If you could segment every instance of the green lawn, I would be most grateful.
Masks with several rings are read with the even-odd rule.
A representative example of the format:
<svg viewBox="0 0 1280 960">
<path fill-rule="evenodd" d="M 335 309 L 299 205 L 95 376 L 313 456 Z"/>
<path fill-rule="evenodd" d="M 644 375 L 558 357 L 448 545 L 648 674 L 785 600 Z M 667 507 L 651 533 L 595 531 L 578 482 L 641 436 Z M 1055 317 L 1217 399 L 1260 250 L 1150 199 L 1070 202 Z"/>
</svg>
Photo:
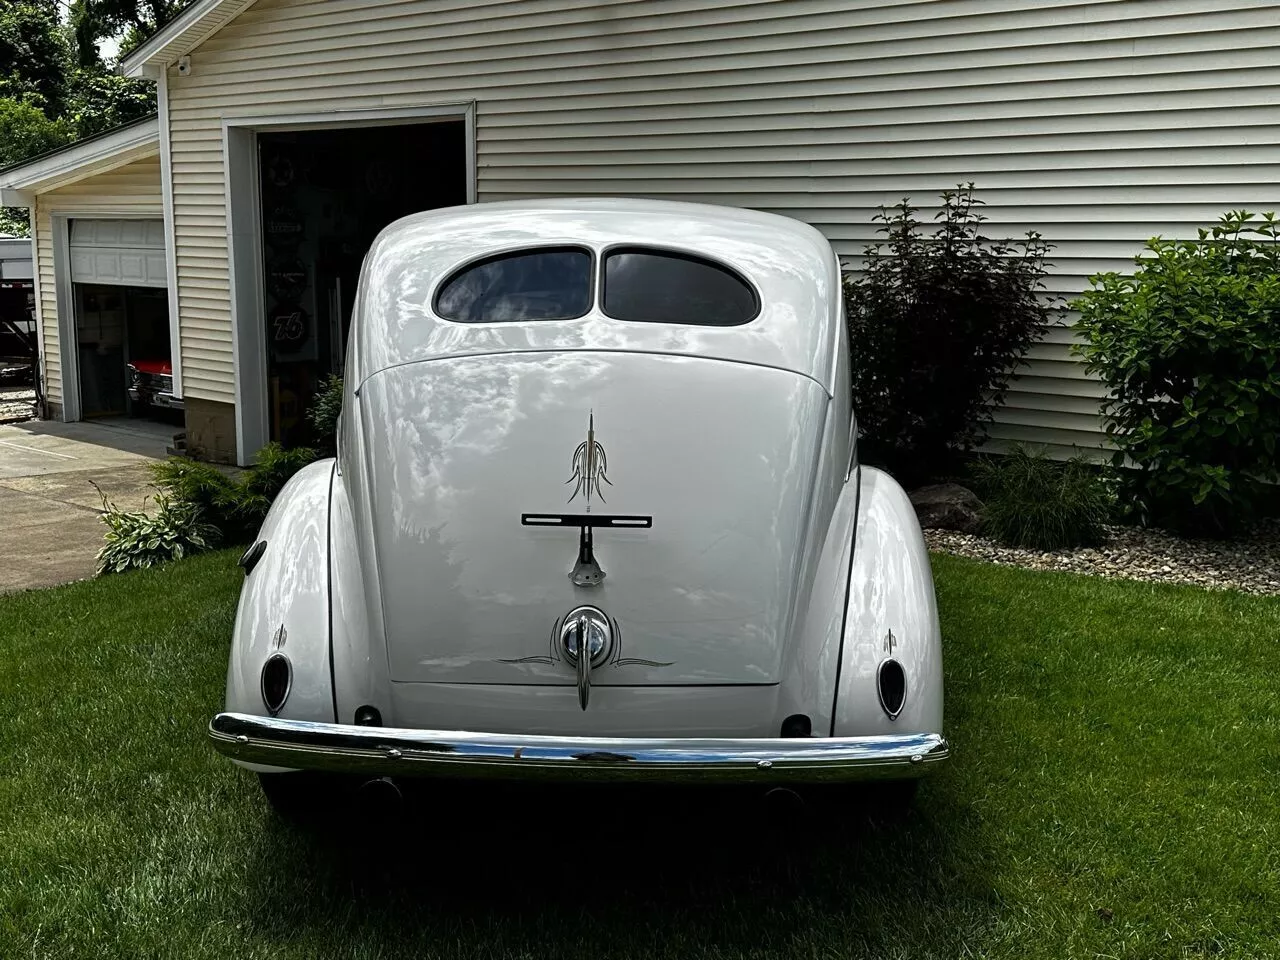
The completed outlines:
<svg viewBox="0 0 1280 960">
<path fill-rule="evenodd" d="M 763 822 L 746 796 L 442 790 L 396 822 L 307 832 L 274 821 L 251 778 L 216 756 L 203 737 L 207 717 L 218 708 L 239 571 L 228 552 L 161 569 L 0 600 L 0 958 L 614 957 L 1255 957 L 1280 955 L 1280 601 L 1028 572 L 938 556 L 935 561 L 947 646 L 949 765 L 924 785 L 917 812 L 904 823 L 884 823 L 827 799 L 792 829 Z M 572 827 L 587 802 L 597 827 L 583 838 Z"/>
</svg>

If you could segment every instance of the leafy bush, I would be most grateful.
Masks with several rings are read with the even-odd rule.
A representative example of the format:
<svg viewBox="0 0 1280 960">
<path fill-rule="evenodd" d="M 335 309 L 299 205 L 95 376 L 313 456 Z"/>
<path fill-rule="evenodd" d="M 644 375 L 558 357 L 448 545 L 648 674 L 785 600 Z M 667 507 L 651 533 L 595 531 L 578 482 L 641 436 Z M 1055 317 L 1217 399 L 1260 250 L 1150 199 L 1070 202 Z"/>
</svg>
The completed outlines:
<svg viewBox="0 0 1280 960">
<path fill-rule="evenodd" d="M 174 501 L 192 506 L 213 526 L 213 541 L 227 543 L 244 543 L 255 535 L 275 498 L 293 475 L 317 458 L 316 452 L 309 448 L 286 449 L 273 442 L 262 448 L 252 465 L 235 478 L 211 465 L 180 457 L 172 457 L 151 467 L 155 485 Z"/>
<path fill-rule="evenodd" d="M 994 408 L 1001 403 L 1013 369 L 1057 311 L 1039 295 L 1046 272 L 1044 257 L 1051 248 L 1036 232 L 1019 241 L 989 241 L 980 234 L 982 218 L 972 182 L 942 195 L 937 228 L 928 236 L 908 199 L 876 216 L 885 240 L 866 249 L 864 274 L 846 280 L 846 304 L 853 345 L 853 389 L 862 441 L 908 483 L 944 473 L 956 451 L 970 449 L 982 440 Z"/>
<path fill-rule="evenodd" d="M 1213 536 L 1230 533 L 1252 520 L 1267 499 L 1275 496 L 1277 438 L 1280 426 L 1280 225 L 1271 213 L 1259 220 L 1245 211 L 1232 211 L 1193 241 L 1151 239 L 1132 277 L 1109 273 L 1091 277 L 1091 288 L 1075 304 L 1087 342 L 1077 348 L 1087 367 L 1111 388 L 1103 407 L 1107 431 L 1117 447 L 1115 462 L 1137 466 L 1124 474 L 1127 500 L 1140 521 Z"/>
<path fill-rule="evenodd" d="M 315 431 L 320 448 L 330 455 L 336 448 L 336 437 L 338 421 L 342 408 L 344 381 L 342 376 L 337 374 L 326 377 L 307 412 L 307 417 Z"/>
<path fill-rule="evenodd" d="M 97 574 L 119 573 L 131 568 L 143 568 L 171 560 L 179 560 L 189 554 L 209 549 L 216 533 L 201 517 L 201 509 L 192 503 L 179 501 L 160 492 L 155 495 L 156 512 L 149 514 L 143 510 L 132 512 L 121 510 L 103 495 L 103 519 L 109 529 L 104 538 L 106 543 L 97 556 Z"/>
</svg>

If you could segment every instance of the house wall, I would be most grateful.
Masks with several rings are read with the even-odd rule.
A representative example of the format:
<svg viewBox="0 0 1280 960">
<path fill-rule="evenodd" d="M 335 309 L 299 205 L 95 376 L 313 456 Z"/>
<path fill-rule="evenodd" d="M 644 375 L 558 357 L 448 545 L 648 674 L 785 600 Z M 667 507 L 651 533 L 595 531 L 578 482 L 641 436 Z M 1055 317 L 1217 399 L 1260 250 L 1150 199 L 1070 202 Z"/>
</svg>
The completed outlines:
<svg viewBox="0 0 1280 960">
<path fill-rule="evenodd" d="M 44 374 L 45 394 L 55 413 L 61 411 L 63 387 L 54 263 L 52 226 L 54 213 L 71 213 L 92 216 L 122 215 L 163 218 L 159 156 L 138 160 L 36 197 L 36 258 L 39 280 L 40 349 Z"/>
<path fill-rule="evenodd" d="M 976 180 L 994 235 L 1019 235 L 1034 228 L 1056 245 L 1052 293 L 1074 295 L 1094 271 L 1125 268 L 1151 234 L 1189 235 L 1227 208 L 1276 206 L 1280 24 L 1272 0 L 772 0 L 260 0 L 193 52 L 190 76 L 168 73 L 185 395 L 229 405 L 234 399 L 221 120 L 225 117 L 366 109 L 469 100 L 476 101 L 479 199 L 620 194 L 699 200 L 767 209 L 815 223 L 850 258 L 873 239 L 876 208 L 908 195 L 921 204 L 960 181 Z M 1070 355 L 1071 329 L 1049 328 L 999 414 L 994 436 L 1066 445 L 1099 443 L 1098 388 Z"/>
</svg>

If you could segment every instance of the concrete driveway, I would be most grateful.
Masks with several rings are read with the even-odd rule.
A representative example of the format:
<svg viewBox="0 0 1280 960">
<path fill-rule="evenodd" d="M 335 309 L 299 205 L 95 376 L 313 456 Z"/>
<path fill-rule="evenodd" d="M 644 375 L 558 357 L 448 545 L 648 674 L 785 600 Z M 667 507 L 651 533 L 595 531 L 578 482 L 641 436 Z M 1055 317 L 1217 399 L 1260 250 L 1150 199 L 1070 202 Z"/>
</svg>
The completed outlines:
<svg viewBox="0 0 1280 960">
<path fill-rule="evenodd" d="M 92 576 L 105 529 L 100 519 L 101 499 L 93 483 L 122 509 L 137 509 L 151 492 L 148 464 L 166 455 L 166 444 L 178 428 L 148 422 L 119 419 L 106 423 L 60 423 L 36 421 L 0 427 L 0 593 L 50 586 Z"/>
</svg>

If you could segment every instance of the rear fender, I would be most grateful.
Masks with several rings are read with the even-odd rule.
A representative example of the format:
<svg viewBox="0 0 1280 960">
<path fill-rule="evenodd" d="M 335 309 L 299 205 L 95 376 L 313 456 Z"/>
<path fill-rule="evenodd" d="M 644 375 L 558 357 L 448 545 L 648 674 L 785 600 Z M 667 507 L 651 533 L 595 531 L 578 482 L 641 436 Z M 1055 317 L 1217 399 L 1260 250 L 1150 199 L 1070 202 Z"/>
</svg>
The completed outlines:
<svg viewBox="0 0 1280 960">
<path fill-rule="evenodd" d="M 942 732 L 943 696 L 941 639 L 933 581 L 927 548 L 912 504 L 900 485 L 887 474 L 874 468 L 862 467 L 859 487 L 857 521 L 833 724 L 830 734 L 837 737 Z M 903 666 L 906 677 L 906 699 L 896 719 L 891 719 L 880 704 L 876 675 L 882 663 L 891 656 Z"/>
<path fill-rule="evenodd" d="M 254 542 L 265 544 L 260 557 L 247 571 L 238 606 L 227 677 L 226 710 L 267 716 L 261 690 L 262 669 L 268 658 L 278 653 L 288 658 L 292 673 L 291 688 L 278 716 L 287 719 L 331 722 L 335 720 L 330 658 L 329 593 L 329 506 L 334 460 L 323 460 L 307 466 L 289 481 L 274 502 Z"/>
</svg>

